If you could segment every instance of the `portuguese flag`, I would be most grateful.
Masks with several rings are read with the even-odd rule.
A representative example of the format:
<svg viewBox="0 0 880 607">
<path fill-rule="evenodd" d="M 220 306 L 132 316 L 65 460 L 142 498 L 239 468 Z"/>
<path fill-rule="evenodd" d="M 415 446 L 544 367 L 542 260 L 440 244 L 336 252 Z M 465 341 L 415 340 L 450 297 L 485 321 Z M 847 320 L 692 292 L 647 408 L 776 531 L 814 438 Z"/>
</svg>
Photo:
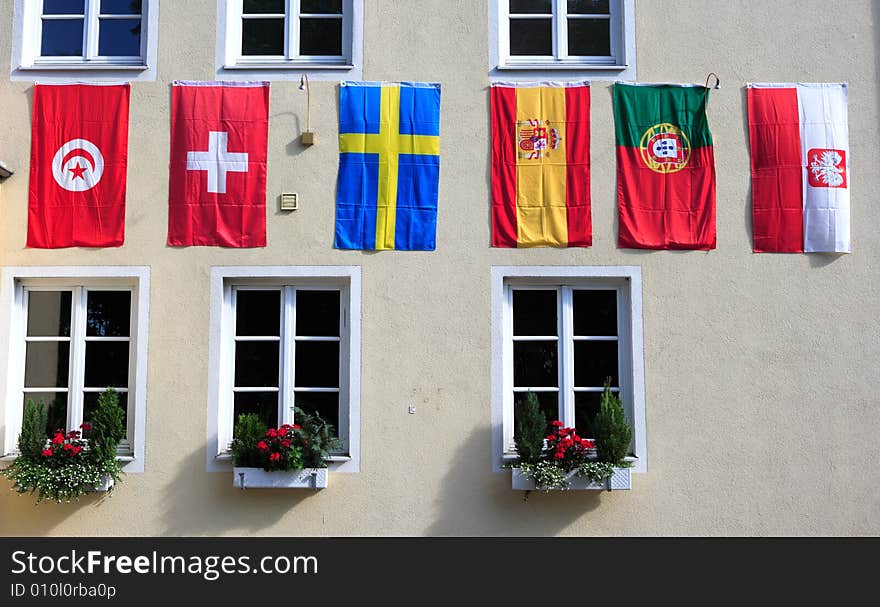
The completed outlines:
<svg viewBox="0 0 880 607">
<path fill-rule="evenodd" d="M 589 247 L 592 241 L 590 195 L 590 88 L 588 82 L 543 82 L 539 83 L 494 83 L 491 89 L 492 149 L 492 247 Z"/>
<path fill-rule="evenodd" d="M 709 88 L 697 85 L 656 85 L 615 83 L 613 91 L 618 174 L 619 248 L 714 250 L 716 244 L 715 211 L 716 190 L 713 145 L 706 115 Z"/>
</svg>

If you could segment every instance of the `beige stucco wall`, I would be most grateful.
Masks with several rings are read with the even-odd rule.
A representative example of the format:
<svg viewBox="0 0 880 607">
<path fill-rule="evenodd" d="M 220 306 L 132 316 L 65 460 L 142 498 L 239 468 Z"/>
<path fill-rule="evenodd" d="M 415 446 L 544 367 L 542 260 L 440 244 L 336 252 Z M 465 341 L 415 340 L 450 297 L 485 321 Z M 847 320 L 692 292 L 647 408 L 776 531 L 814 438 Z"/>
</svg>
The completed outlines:
<svg viewBox="0 0 880 607">
<path fill-rule="evenodd" d="M 637 5 L 638 80 L 702 82 L 708 70 L 718 72 L 724 88 L 713 92 L 708 112 L 715 140 L 718 180 L 718 249 L 710 252 L 644 252 L 616 249 L 616 192 L 611 97 L 608 82 L 593 83 L 592 134 L 594 247 L 584 250 L 493 250 L 489 246 L 488 0 L 366 0 L 364 80 L 432 80 L 442 82 L 442 161 L 438 250 L 432 253 L 367 253 L 332 250 L 337 152 L 337 84 L 312 82 L 312 123 L 320 144 L 305 150 L 296 142 L 306 102 L 295 81 L 273 83 L 270 104 L 268 246 L 264 249 L 166 248 L 170 81 L 214 79 L 216 23 L 215 0 L 162 1 L 160 17 L 158 80 L 132 86 L 126 241 L 118 250 L 25 250 L 32 86 L 9 81 L 13 0 L 0 0 L 0 109 L 0 157 L 18 172 L 0 188 L 0 265 L 149 265 L 152 272 L 145 474 L 129 475 L 109 499 L 40 507 L 0 486 L 0 535 L 423 535 L 662 535 L 880 534 L 878 361 L 880 357 L 880 237 L 880 173 L 874 169 L 878 146 L 878 5 L 870 0 L 741 0 L 729 2 L 638 0 Z M 640 265 L 643 270 L 648 473 L 634 476 L 632 492 L 532 495 L 527 502 L 510 489 L 509 473 L 493 474 L 490 428 L 490 265 Z M 361 473 L 332 475 L 329 489 L 319 493 L 233 490 L 230 474 L 205 472 L 210 268 L 216 265 L 300 265 L 360 265 L 363 273 Z M 748 147 L 744 85 L 748 81 L 849 81 L 853 252 L 848 257 L 751 254 Z M 301 209 L 289 215 L 277 212 L 277 194 L 293 190 L 301 194 Z"/>
</svg>

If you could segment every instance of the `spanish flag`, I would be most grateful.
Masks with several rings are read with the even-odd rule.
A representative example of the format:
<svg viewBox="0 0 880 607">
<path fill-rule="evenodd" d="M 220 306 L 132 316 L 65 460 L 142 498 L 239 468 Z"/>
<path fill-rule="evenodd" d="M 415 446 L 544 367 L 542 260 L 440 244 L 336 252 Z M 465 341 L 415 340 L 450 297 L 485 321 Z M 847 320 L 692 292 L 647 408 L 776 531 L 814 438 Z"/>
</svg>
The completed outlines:
<svg viewBox="0 0 880 607">
<path fill-rule="evenodd" d="M 592 245 L 590 193 L 590 90 L 588 82 L 566 83 L 549 83 L 495 83 L 491 89 L 492 149 L 492 246 L 497 247 L 587 247 Z"/>
</svg>

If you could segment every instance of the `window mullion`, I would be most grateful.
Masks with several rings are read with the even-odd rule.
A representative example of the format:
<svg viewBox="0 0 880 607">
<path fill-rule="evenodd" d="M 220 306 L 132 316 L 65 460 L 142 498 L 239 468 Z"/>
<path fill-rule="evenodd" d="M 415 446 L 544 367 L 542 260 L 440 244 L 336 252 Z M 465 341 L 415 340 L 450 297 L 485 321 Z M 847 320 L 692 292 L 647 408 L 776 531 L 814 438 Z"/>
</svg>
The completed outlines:
<svg viewBox="0 0 880 607">
<path fill-rule="evenodd" d="M 562 380 L 560 387 L 562 415 L 561 421 L 567 426 L 574 427 L 575 423 L 574 408 L 574 394 L 573 387 L 574 383 L 573 326 L 573 291 L 571 287 L 565 286 L 561 288 L 561 327 L 560 346 L 561 350 L 560 359 L 560 365 Z"/>
<path fill-rule="evenodd" d="M 84 383 L 85 349 L 86 344 L 85 340 L 87 315 L 87 290 L 83 287 L 76 287 L 73 291 L 73 297 L 72 314 L 69 381 L 68 386 L 68 429 L 78 428 L 83 420 L 83 393 Z"/>
<path fill-rule="evenodd" d="M 284 287 L 282 292 L 283 298 L 283 311 L 281 327 L 281 346 L 282 350 L 280 358 L 281 363 L 279 394 L 279 424 L 292 424 L 294 420 L 294 394 L 295 350 L 296 304 L 296 291 L 294 287 Z"/>
<path fill-rule="evenodd" d="M 504 301 L 502 313 L 503 333 L 503 352 L 502 356 L 503 366 L 503 420 L 503 437 L 504 451 L 512 451 L 514 447 L 513 434 L 514 420 L 513 373 L 513 290 L 509 284 L 504 287 Z"/>
<path fill-rule="evenodd" d="M 291 61 L 295 59 L 299 56 L 299 26 L 300 0 L 286 0 L 285 27 L 285 31 L 284 52 L 286 60 Z"/>
<path fill-rule="evenodd" d="M 99 49 L 98 41 L 99 27 L 100 0 L 86 0 L 85 6 L 84 27 L 84 38 L 83 45 L 85 60 L 91 60 L 97 58 Z"/>
<path fill-rule="evenodd" d="M 555 60 L 564 60 L 568 58 L 567 23 L 567 11 L 566 0 L 555 0 L 555 5 L 553 11 L 553 52 Z"/>
</svg>

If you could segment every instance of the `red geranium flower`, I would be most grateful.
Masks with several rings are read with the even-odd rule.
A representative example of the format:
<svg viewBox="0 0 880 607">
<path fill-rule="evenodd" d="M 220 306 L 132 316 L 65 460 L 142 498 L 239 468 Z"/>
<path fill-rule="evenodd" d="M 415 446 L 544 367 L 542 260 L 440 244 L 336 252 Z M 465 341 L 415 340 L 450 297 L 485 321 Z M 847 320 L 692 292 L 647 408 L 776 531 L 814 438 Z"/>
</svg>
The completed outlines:
<svg viewBox="0 0 880 607">
<path fill-rule="evenodd" d="M 266 442 L 264 441 L 259 441 L 256 445 L 257 448 L 262 451 L 268 450 L 268 446 Z"/>
<path fill-rule="evenodd" d="M 278 435 L 278 431 L 275 429 L 269 429 L 265 432 L 267 433 L 264 435 L 270 438 L 276 438 Z"/>
<path fill-rule="evenodd" d="M 41 454 L 44 457 L 50 457 L 53 455 L 53 451 L 50 449 L 44 449 Z"/>
<path fill-rule="evenodd" d="M 556 420 L 552 422 L 551 421 L 551 425 L 555 427 L 562 427 L 563 425 L 564 424 L 560 421 Z"/>
<path fill-rule="evenodd" d="M 295 424 L 290 427 L 294 430 L 300 430 L 302 426 Z"/>
<path fill-rule="evenodd" d="M 79 427 L 81 428 L 83 432 L 89 432 L 92 430 L 92 426 L 89 422 L 85 422 Z"/>
<path fill-rule="evenodd" d="M 289 448 L 291 445 L 291 441 L 287 439 L 284 439 L 280 441 L 280 445 L 285 448 Z"/>
<path fill-rule="evenodd" d="M 57 432 L 54 436 L 51 442 L 54 444 L 59 445 L 64 443 L 64 437 L 63 433 L 59 432 Z"/>
<path fill-rule="evenodd" d="M 281 457 L 280 453 L 272 453 L 269 458 L 272 462 L 279 460 Z"/>
</svg>

